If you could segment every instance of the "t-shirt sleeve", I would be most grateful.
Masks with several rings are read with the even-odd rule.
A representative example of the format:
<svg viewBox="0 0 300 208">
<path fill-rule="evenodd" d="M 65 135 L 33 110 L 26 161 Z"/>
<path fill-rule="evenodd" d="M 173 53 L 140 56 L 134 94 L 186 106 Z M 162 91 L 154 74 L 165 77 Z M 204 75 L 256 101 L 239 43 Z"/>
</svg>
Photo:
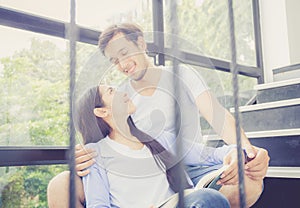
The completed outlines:
<svg viewBox="0 0 300 208">
<path fill-rule="evenodd" d="M 189 66 L 180 65 L 179 69 L 180 71 L 179 76 L 180 74 L 180 78 L 184 81 L 182 83 L 184 84 L 193 96 L 193 99 L 197 98 L 199 95 L 205 91 L 207 91 L 209 88 L 206 83 L 201 74 L 191 67 Z"/>
<path fill-rule="evenodd" d="M 110 200 L 110 193 L 109 184 L 106 172 L 100 160 L 100 156 L 98 156 L 97 159 L 96 163 L 89 167 L 90 173 L 82 178 L 86 203 L 86 207 L 91 208 L 109 208 L 111 207 Z M 92 147 L 96 147 L 93 145 L 88 145 L 90 149 Z"/>
</svg>

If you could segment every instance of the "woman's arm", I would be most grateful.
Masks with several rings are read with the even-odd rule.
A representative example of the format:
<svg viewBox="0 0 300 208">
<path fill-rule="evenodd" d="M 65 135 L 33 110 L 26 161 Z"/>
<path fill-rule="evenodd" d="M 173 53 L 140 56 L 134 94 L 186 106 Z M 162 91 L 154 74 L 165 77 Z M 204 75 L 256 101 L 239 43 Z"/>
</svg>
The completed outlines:
<svg viewBox="0 0 300 208">
<path fill-rule="evenodd" d="M 90 167 L 89 170 L 90 173 L 82 178 L 84 188 L 84 192 L 86 201 L 86 206 L 87 208 L 91 207 L 100 208 L 107 208 L 111 207 L 110 202 L 109 185 L 107 175 L 105 170 L 98 164 L 96 163 Z"/>
<path fill-rule="evenodd" d="M 82 178 L 86 203 L 86 207 L 89 208 L 91 207 L 96 208 L 109 208 L 111 207 L 110 198 L 110 192 L 109 183 L 106 170 L 105 170 L 102 159 L 98 153 L 98 158 L 97 156 L 94 160 L 93 158 L 94 164 L 87 168 L 88 174 Z M 99 153 L 100 151 L 97 145 L 99 144 L 91 143 L 82 148 L 86 151 L 85 149 L 88 148 L 93 149 L 97 152 Z"/>
</svg>

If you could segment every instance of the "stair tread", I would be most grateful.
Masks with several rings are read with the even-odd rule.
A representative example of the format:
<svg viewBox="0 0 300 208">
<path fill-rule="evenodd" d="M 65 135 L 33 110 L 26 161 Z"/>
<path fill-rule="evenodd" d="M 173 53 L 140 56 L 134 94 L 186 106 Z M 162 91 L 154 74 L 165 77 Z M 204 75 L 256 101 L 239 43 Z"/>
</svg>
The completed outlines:
<svg viewBox="0 0 300 208">
<path fill-rule="evenodd" d="M 295 128 L 297 129 L 283 129 L 277 130 L 259 131 L 245 132 L 246 136 L 249 138 L 264 138 L 268 137 L 285 136 L 291 136 L 300 135 L 300 128 Z M 203 136 L 204 140 L 221 140 L 219 136 L 215 134 L 211 135 L 205 135 Z"/>
<path fill-rule="evenodd" d="M 286 86 L 297 84 L 300 84 L 300 78 L 295 78 L 293 79 L 285 80 L 281 81 L 277 81 L 263 84 L 261 84 L 254 86 L 254 90 L 263 90 L 272 88 L 276 88 Z"/>
<path fill-rule="evenodd" d="M 272 166 L 268 168 L 267 173 L 267 177 L 271 177 L 290 178 L 300 178 L 300 167 L 278 167 Z"/>
<path fill-rule="evenodd" d="M 240 112 L 252 111 L 259 110 L 274 108 L 289 106 L 296 105 L 300 104 L 300 98 L 294 98 L 296 99 L 291 99 L 276 101 L 269 102 L 246 106 L 240 106 L 239 109 Z M 234 112 L 234 108 L 230 108 L 230 112 Z"/>
</svg>

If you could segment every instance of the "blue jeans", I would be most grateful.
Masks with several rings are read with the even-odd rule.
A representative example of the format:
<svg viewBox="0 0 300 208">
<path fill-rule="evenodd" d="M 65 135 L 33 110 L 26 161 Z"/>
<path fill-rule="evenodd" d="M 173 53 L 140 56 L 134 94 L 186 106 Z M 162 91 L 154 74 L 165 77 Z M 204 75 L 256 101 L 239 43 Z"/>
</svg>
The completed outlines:
<svg viewBox="0 0 300 208">
<path fill-rule="evenodd" d="M 216 165 L 207 167 L 203 166 L 186 166 L 186 171 L 189 176 L 191 179 L 194 185 L 196 185 L 201 178 L 206 174 L 214 170 L 217 170 L 222 167 L 222 164 L 220 164 Z"/>
<path fill-rule="evenodd" d="M 230 208 L 230 206 L 229 202 L 224 195 L 223 195 L 219 192 L 213 189 L 207 188 L 203 189 L 200 189 L 184 197 L 184 208 Z"/>
</svg>

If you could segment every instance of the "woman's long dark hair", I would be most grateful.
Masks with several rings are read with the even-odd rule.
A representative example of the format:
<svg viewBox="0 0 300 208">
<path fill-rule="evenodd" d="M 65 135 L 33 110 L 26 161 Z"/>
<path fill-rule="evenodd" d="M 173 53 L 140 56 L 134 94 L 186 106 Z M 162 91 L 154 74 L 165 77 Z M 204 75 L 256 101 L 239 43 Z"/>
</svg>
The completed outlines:
<svg viewBox="0 0 300 208">
<path fill-rule="evenodd" d="M 89 89 L 79 100 L 76 106 L 75 124 L 82 136 L 85 144 L 89 143 L 96 142 L 104 138 L 110 133 L 111 129 L 109 125 L 101 118 L 95 116 L 93 111 L 95 107 L 103 107 L 103 103 L 99 91 L 99 87 L 98 86 Z M 174 156 L 169 152 L 158 142 L 150 136 L 137 128 L 134 123 L 130 115 L 127 120 L 130 130 L 131 134 L 135 137 L 150 150 L 156 162 L 162 169 L 166 169 L 167 179 L 172 190 L 178 193 L 179 189 L 179 179 L 176 174 L 180 167 L 176 161 Z M 191 186 L 186 178 L 181 179 L 184 188 L 191 188 Z"/>
</svg>

